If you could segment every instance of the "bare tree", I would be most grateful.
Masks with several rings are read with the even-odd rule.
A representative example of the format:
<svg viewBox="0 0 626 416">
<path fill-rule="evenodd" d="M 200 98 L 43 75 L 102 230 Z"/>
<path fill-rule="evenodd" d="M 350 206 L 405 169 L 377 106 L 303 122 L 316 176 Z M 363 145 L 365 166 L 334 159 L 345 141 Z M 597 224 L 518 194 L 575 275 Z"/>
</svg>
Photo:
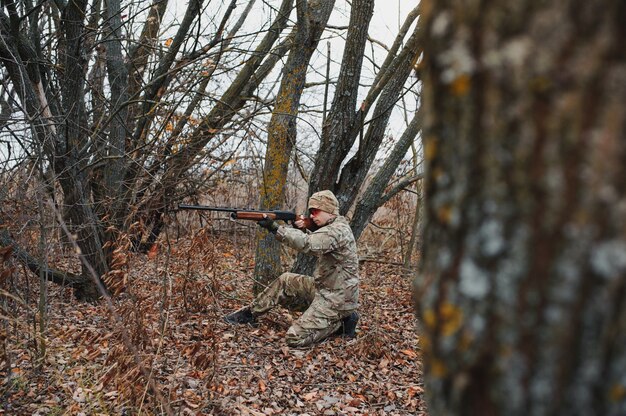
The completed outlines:
<svg viewBox="0 0 626 416">
<path fill-rule="evenodd" d="M 408 15 L 364 99 L 357 108 L 357 93 L 362 67 L 362 58 L 367 39 L 367 30 L 373 7 L 373 1 L 364 0 L 353 5 L 344 54 L 332 104 L 322 132 L 322 139 L 309 180 L 309 195 L 320 190 L 329 189 L 335 192 L 340 203 L 340 211 L 343 215 L 350 210 L 363 186 L 365 180 L 383 140 L 392 110 L 396 104 L 416 64 L 420 51 L 420 40 L 415 22 L 419 14 L 419 9 L 412 10 Z M 370 205 L 366 210 L 361 209 L 351 224 L 359 234 L 382 203 L 378 198 L 389 180 L 420 129 L 416 128 L 409 131 L 400 145 L 404 150 L 396 153 L 385 167 L 385 173 L 378 177 L 377 186 L 382 183 L 383 188 L 371 189 L 368 198 L 361 206 Z M 315 257 L 299 255 L 293 271 L 310 275 L 315 263 Z M 350 151 L 358 138 L 358 151 L 350 157 Z M 412 34 L 403 47 L 404 38 L 414 25 Z M 366 117 L 373 106 L 375 110 L 370 120 L 366 121 Z M 415 88 L 416 81 L 410 87 Z"/>
<path fill-rule="evenodd" d="M 84 256 L 101 277 L 110 271 L 111 252 L 114 248 L 116 231 L 132 232 L 132 224 L 140 221 L 151 229 L 150 235 L 136 234 L 137 247 L 149 246 L 163 226 L 165 212 L 185 196 L 199 191 L 193 180 L 199 176 L 210 185 L 209 177 L 223 166 L 221 162 L 203 169 L 203 176 L 194 173 L 231 134 L 223 133 L 243 121 L 238 115 L 253 96 L 256 89 L 290 48 L 292 38 L 281 35 L 287 24 L 293 1 L 284 0 L 268 27 L 254 30 L 263 36 L 254 46 L 242 67 L 232 64 L 234 56 L 241 60 L 241 51 L 231 47 L 254 2 L 250 1 L 237 20 L 231 23 L 237 1 L 222 2 L 221 17 L 214 26 L 201 23 L 207 4 L 201 0 L 189 1 L 180 20 L 163 29 L 163 16 L 169 4 L 167 0 L 155 0 L 151 3 L 124 3 L 119 0 L 78 0 L 70 2 L 5 2 L 0 10 L 0 59 L 2 63 L 2 95 L 10 100 L 2 109 L 13 113 L 2 127 L 21 146 L 24 158 L 37 158 L 40 174 L 62 195 L 50 194 L 59 206 Z M 99 295 L 85 268 L 81 278 L 67 280 L 79 298 L 94 299 Z M 233 80 L 229 87 L 214 95 L 206 93 L 217 72 L 229 74 Z M 160 38 L 162 30 L 173 34 L 165 42 Z"/>
<path fill-rule="evenodd" d="M 415 283 L 415 298 L 422 327 L 420 336 L 430 414 L 535 415 L 617 415 L 626 413 L 626 255 L 626 50 L 623 45 L 626 13 L 623 2 L 475 2 L 429 2 L 424 20 L 424 132 L 426 165 L 426 202 L 422 269 Z"/>
</svg>

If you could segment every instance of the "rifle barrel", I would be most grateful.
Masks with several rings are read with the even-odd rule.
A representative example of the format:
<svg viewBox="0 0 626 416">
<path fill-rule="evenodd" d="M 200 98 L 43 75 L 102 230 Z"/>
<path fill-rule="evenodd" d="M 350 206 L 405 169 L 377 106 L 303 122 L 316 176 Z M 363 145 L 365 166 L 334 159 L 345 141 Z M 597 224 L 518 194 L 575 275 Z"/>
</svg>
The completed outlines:
<svg viewBox="0 0 626 416">
<path fill-rule="evenodd" d="M 225 212 L 231 213 L 231 218 L 236 219 L 260 221 L 265 218 L 276 220 L 281 220 L 287 222 L 292 222 L 301 219 L 306 223 L 305 228 L 315 231 L 318 228 L 310 218 L 296 215 L 294 211 L 276 210 L 260 210 L 245 208 L 216 207 L 201 205 L 195 205 L 179 204 L 178 208 L 182 210 L 188 209 L 191 210 L 201 210 Z"/>
<path fill-rule="evenodd" d="M 296 219 L 296 215 L 293 211 L 275 210 L 261 210 L 245 208 L 216 207 L 200 205 L 195 205 L 179 204 L 178 209 L 201 210 L 224 212 L 230 212 L 233 219 L 246 219 L 243 217 L 248 217 L 247 219 L 254 219 L 256 220 L 263 218 L 258 216 L 265 213 L 271 218 L 281 220 L 292 221 Z"/>
<path fill-rule="evenodd" d="M 201 210 L 215 211 L 226 212 L 236 212 L 240 210 L 233 208 L 215 207 L 200 205 L 195 205 L 179 204 L 178 207 L 180 209 Z"/>
</svg>

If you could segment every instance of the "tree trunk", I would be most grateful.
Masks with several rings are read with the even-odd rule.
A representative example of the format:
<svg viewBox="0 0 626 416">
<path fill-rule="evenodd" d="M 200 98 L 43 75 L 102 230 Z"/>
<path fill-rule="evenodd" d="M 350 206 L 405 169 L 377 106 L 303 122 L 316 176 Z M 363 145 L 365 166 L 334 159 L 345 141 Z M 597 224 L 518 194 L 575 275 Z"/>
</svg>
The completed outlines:
<svg viewBox="0 0 626 416">
<path fill-rule="evenodd" d="M 308 64 L 318 44 L 334 6 L 334 0 L 324 0 L 307 5 L 306 0 L 299 0 L 297 4 L 298 18 L 298 26 L 296 36 L 297 47 L 292 49 L 282 73 L 282 80 L 268 129 L 268 145 L 266 150 L 263 183 L 261 191 L 261 209 L 280 209 L 285 199 L 285 187 L 290 157 L 296 140 L 298 107 L 305 83 Z M 263 290 L 265 286 L 278 277 L 282 271 L 280 259 L 280 243 L 263 229 L 257 236 L 254 294 Z"/>
<path fill-rule="evenodd" d="M 350 210 L 364 182 L 384 138 L 391 113 L 410 74 L 413 69 L 421 51 L 417 27 L 398 57 L 396 67 L 393 75 L 383 89 L 374 109 L 373 115 L 366 133 L 359 143 L 358 151 L 343 167 L 335 188 L 340 205 L 340 212 L 346 213 Z M 407 146 L 402 157 L 406 154 Z M 397 160 L 398 165 L 402 158 Z M 397 167 L 397 163 L 393 169 Z"/>
<path fill-rule="evenodd" d="M 97 196 L 96 203 L 107 206 L 101 217 L 110 214 L 111 221 L 116 227 L 121 228 L 123 218 L 127 211 L 127 206 L 122 199 L 125 188 L 123 183 L 128 162 L 124 157 L 127 150 L 126 140 L 128 125 L 128 96 L 129 76 L 128 71 L 122 51 L 122 40 L 124 36 L 122 29 L 122 21 L 120 0 L 106 0 L 106 21 L 105 40 L 108 78 L 111 93 L 110 110 L 111 118 L 108 134 L 108 140 L 104 157 L 108 157 L 109 161 L 104 166 L 103 183 L 106 194 Z"/>
<path fill-rule="evenodd" d="M 86 62 L 82 42 L 85 31 L 84 20 L 87 0 L 71 2 L 63 11 L 63 35 L 64 64 L 65 68 L 61 106 L 66 117 L 60 127 L 58 141 L 64 143 L 58 146 L 54 157 L 54 168 L 63 191 L 67 217 L 63 218 L 67 223 L 69 230 L 75 235 L 76 243 L 91 266 L 100 276 L 109 270 L 103 249 L 101 224 L 93 210 L 90 198 L 90 185 L 85 168 L 88 162 L 82 153 L 86 143 L 87 119 L 84 104 L 84 77 Z M 82 264 L 82 271 L 85 281 L 85 289 L 74 293 L 79 299 L 96 300 L 100 296 L 88 266 Z"/>
<path fill-rule="evenodd" d="M 343 161 L 349 152 L 356 137 L 350 138 L 350 132 L 354 129 L 354 125 L 362 122 L 361 113 L 356 111 L 357 103 L 357 93 L 361 76 L 362 67 L 369 26 L 373 14 L 374 0 L 355 0 L 352 5 L 346 42 L 336 88 L 330 111 L 322 128 L 322 137 L 320 147 L 316 156 L 314 168 L 310 175 L 309 194 L 326 189 L 334 190 L 334 186 Z"/>
<path fill-rule="evenodd" d="M 357 204 L 351 222 L 351 226 L 356 240 L 358 240 L 371 218 L 382 203 L 381 200 L 388 200 L 383 195 L 386 187 L 395 171 L 407 152 L 421 128 L 422 120 L 418 111 L 409 125 L 380 169 L 369 184 L 363 195 Z"/>
<path fill-rule="evenodd" d="M 626 51 L 624 47 L 626 10 L 622 1 L 577 2 L 568 0 L 559 2 L 486 2 L 444 1 L 423 3 L 424 17 L 424 134 L 427 169 L 422 271 L 415 282 L 415 297 L 421 326 L 420 338 L 430 415 L 626 415 L 626 166 Z"/>
</svg>

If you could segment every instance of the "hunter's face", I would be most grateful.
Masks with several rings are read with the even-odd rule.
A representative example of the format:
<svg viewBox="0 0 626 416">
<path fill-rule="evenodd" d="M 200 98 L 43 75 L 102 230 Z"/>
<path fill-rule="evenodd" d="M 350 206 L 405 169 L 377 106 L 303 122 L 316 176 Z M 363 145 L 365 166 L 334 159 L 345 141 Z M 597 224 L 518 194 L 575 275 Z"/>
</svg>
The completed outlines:
<svg viewBox="0 0 626 416">
<path fill-rule="evenodd" d="M 335 217 L 335 215 L 326 212 L 318 209 L 313 208 L 309 210 L 310 216 L 314 223 L 319 227 L 321 227 L 327 224 L 331 219 Z"/>
</svg>

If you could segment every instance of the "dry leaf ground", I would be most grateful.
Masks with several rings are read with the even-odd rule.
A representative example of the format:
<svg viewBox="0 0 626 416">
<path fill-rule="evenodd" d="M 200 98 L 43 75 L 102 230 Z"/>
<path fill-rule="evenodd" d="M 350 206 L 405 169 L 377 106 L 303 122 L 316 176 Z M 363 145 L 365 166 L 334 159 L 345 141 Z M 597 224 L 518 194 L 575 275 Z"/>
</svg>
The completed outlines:
<svg viewBox="0 0 626 416">
<path fill-rule="evenodd" d="M 13 310 L 3 323 L 2 387 L 0 413 L 14 415 L 109 415 L 160 414 L 191 415 L 425 415 L 418 345 L 410 292 L 410 276 L 396 265 L 367 262 L 362 265 L 362 309 L 358 337 L 353 340 L 334 338 L 307 349 L 295 349 L 285 346 L 284 335 L 293 317 L 286 310 L 275 310 L 261 318 L 258 327 L 230 326 L 220 319 L 226 313 L 243 305 L 251 299 L 252 250 L 229 240 L 199 233 L 193 238 L 181 238 L 177 243 L 163 244 L 148 255 L 129 254 L 121 272 L 115 275 L 124 291 L 114 298 L 110 308 L 104 300 L 95 305 L 76 302 L 67 288 L 49 286 L 48 319 L 45 334 L 45 358 L 39 359 L 42 344 L 35 335 L 37 291 L 31 275 L 28 290 L 22 288 L 26 281 L 18 270 L 13 277 L 16 290 Z"/>
</svg>

